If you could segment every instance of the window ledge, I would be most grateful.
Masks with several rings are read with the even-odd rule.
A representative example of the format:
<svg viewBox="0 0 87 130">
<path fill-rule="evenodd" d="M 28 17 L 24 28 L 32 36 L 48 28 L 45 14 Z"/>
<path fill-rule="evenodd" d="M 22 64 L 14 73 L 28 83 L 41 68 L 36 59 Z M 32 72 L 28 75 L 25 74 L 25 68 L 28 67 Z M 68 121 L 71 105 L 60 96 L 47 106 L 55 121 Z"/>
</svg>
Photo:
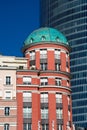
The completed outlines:
<svg viewBox="0 0 87 130">
<path fill-rule="evenodd" d="M 14 85 L 12 84 L 4 84 L 4 86 L 8 87 L 12 87 Z"/>
</svg>

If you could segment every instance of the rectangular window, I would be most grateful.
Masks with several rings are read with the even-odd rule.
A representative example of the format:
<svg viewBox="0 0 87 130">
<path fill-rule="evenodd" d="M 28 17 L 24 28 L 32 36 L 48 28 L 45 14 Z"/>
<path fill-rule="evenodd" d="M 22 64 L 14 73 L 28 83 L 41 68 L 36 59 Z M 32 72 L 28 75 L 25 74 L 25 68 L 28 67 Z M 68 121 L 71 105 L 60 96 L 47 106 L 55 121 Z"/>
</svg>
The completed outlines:
<svg viewBox="0 0 87 130">
<path fill-rule="evenodd" d="M 61 79 L 60 78 L 56 78 L 55 80 L 55 84 L 58 86 L 61 86 Z"/>
<path fill-rule="evenodd" d="M 23 130 L 32 130 L 31 125 L 31 123 L 24 123 L 23 126 Z"/>
<path fill-rule="evenodd" d="M 6 85 L 10 85 L 11 83 L 11 76 L 6 76 Z"/>
<path fill-rule="evenodd" d="M 29 107 L 24 107 L 23 110 L 23 117 L 26 118 L 31 118 L 32 116 L 32 109 Z"/>
<path fill-rule="evenodd" d="M 23 102 L 32 102 L 32 93 L 30 92 L 24 91 L 23 94 Z"/>
<path fill-rule="evenodd" d="M 62 103 L 62 94 L 58 93 L 56 93 L 56 103 Z"/>
<path fill-rule="evenodd" d="M 23 79 L 23 84 L 28 85 L 32 84 L 31 83 L 31 77 L 27 76 L 24 76 Z"/>
<path fill-rule="evenodd" d="M 58 63 L 55 63 L 55 70 L 60 71 L 60 66 L 62 66 Z"/>
<path fill-rule="evenodd" d="M 41 78 L 40 81 L 41 86 L 46 85 L 48 85 L 48 79 L 44 77 L 45 78 Z"/>
<path fill-rule="evenodd" d="M 35 51 L 33 50 L 34 51 L 30 51 L 30 60 L 35 60 Z"/>
<path fill-rule="evenodd" d="M 57 130 L 63 130 L 63 126 L 60 124 L 57 125 Z"/>
<path fill-rule="evenodd" d="M 5 116 L 8 116 L 10 113 L 10 107 L 5 107 L 4 114 L 5 112 Z"/>
<path fill-rule="evenodd" d="M 11 99 L 12 95 L 11 97 L 11 91 L 6 91 L 5 94 L 5 99 Z"/>
<path fill-rule="evenodd" d="M 56 48 L 55 53 L 55 59 L 60 59 L 60 50 L 57 50 Z"/>
<path fill-rule="evenodd" d="M 47 63 L 41 63 L 40 66 L 41 70 L 47 70 Z"/>
<path fill-rule="evenodd" d="M 46 107 L 42 108 L 41 109 L 41 119 L 48 119 L 48 108 L 44 108 Z"/>
<path fill-rule="evenodd" d="M 41 93 L 40 97 L 41 95 L 41 103 L 48 103 L 48 93 Z"/>
<path fill-rule="evenodd" d="M 47 59 L 47 50 L 45 49 L 41 49 L 40 52 L 40 59 Z"/>
<path fill-rule="evenodd" d="M 62 117 L 62 109 L 58 108 L 57 107 L 56 112 L 57 119 L 62 119 L 63 115 Z"/>
<path fill-rule="evenodd" d="M 47 124 L 42 124 L 42 130 L 49 130 L 49 125 Z"/>
<path fill-rule="evenodd" d="M 9 124 L 4 124 L 4 130 L 9 130 Z"/>
</svg>

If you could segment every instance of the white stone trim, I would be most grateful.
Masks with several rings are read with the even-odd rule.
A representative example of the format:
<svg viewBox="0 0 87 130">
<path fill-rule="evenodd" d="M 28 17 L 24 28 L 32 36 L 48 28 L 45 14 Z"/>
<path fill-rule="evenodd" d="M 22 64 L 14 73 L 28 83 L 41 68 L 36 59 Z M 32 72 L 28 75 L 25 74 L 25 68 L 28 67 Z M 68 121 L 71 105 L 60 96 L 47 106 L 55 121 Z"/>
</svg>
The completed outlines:
<svg viewBox="0 0 87 130">
<path fill-rule="evenodd" d="M 5 123 L 7 123 L 11 126 L 17 126 L 17 122 L 2 122 L 4 123 L 0 123 L 0 126 L 4 126 Z"/>
<path fill-rule="evenodd" d="M 54 51 L 54 48 L 47 48 L 47 51 Z"/>
</svg>

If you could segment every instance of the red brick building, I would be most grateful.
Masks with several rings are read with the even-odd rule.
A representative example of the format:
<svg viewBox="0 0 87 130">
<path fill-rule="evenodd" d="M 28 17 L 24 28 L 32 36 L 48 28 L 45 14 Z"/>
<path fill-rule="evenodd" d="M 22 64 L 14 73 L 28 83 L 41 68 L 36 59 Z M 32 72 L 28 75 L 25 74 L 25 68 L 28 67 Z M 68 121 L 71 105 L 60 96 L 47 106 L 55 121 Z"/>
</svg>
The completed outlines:
<svg viewBox="0 0 87 130">
<path fill-rule="evenodd" d="M 24 56 L 27 60 L 27 69 L 23 69 L 22 65 L 19 70 L 18 68 L 17 70 L 17 121 L 17 130 L 72 130 L 72 104 L 71 100 L 70 75 L 70 63 L 69 54 L 70 48 L 68 44 L 67 40 L 64 35 L 59 32 L 58 30 L 51 28 L 41 28 L 37 30 L 36 30 L 30 34 L 26 40 L 24 41 L 24 45 L 22 49 Z"/>
</svg>

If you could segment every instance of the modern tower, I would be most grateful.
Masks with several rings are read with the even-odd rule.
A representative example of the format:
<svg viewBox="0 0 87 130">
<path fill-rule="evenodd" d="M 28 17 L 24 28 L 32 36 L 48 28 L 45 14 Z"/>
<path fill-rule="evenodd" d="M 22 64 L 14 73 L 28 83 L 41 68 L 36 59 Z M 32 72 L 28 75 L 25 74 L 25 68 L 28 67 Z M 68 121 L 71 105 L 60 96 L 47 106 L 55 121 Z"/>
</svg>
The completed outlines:
<svg viewBox="0 0 87 130">
<path fill-rule="evenodd" d="M 60 30 L 67 38 L 69 42 L 72 49 L 70 56 L 71 56 L 71 68 L 72 78 L 71 83 L 72 89 L 73 115 L 73 122 L 78 126 L 87 128 L 87 0 L 40 0 L 40 25 L 43 26 L 47 26 L 54 27 Z"/>
</svg>

